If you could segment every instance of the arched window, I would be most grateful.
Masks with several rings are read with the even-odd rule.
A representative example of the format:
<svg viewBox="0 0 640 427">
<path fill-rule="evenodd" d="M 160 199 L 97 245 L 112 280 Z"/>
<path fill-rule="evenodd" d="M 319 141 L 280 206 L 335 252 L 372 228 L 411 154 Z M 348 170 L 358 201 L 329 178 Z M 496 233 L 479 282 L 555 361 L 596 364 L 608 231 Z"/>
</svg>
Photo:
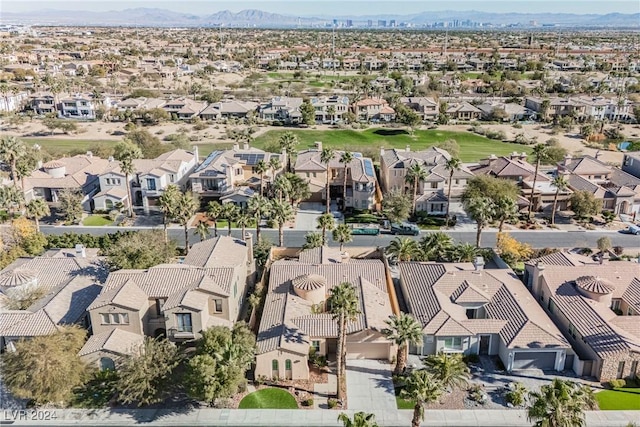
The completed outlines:
<svg viewBox="0 0 640 427">
<path fill-rule="evenodd" d="M 115 365 L 114 361 L 110 358 L 106 357 L 102 357 L 100 360 L 100 366 L 101 370 L 115 370 Z"/>
<path fill-rule="evenodd" d="M 274 371 L 278 371 L 279 369 L 279 363 L 277 359 L 273 359 L 272 362 L 272 370 Z"/>
<path fill-rule="evenodd" d="M 287 370 L 291 370 L 292 368 L 292 363 L 290 359 L 286 359 L 285 362 L 285 369 Z"/>
<path fill-rule="evenodd" d="M 105 205 L 106 209 L 110 210 L 113 209 L 114 204 L 112 200 L 110 199 L 106 199 L 105 201 Z"/>
</svg>

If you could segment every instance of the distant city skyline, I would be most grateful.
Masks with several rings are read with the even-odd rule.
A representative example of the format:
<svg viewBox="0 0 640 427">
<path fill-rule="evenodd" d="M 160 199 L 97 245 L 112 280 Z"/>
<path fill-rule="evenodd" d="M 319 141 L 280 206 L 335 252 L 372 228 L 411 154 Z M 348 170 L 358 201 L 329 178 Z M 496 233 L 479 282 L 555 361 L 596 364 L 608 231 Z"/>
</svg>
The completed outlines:
<svg viewBox="0 0 640 427">
<path fill-rule="evenodd" d="M 65 1 L 53 0 L 11 0 L 2 2 L 2 12 L 17 12 L 40 11 L 47 9 L 78 11 L 107 11 L 137 8 L 156 8 L 201 15 L 227 10 L 237 12 L 247 9 L 254 9 L 286 15 L 313 16 L 332 16 L 401 15 L 425 12 L 448 11 L 476 11 L 498 13 L 573 13 L 577 14 L 640 13 L 640 4 L 637 0 L 627 1 L 586 0 L 578 1 L 536 1 L 514 0 L 489 1 L 477 0 L 451 1 L 434 3 L 422 0 L 381 1 L 351 0 L 340 2 L 332 0 L 250 1 L 227 1 L 210 0 L 173 2 L 149 0 L 120 1 L 86 0 L 69 0 Z"/>
</svg>

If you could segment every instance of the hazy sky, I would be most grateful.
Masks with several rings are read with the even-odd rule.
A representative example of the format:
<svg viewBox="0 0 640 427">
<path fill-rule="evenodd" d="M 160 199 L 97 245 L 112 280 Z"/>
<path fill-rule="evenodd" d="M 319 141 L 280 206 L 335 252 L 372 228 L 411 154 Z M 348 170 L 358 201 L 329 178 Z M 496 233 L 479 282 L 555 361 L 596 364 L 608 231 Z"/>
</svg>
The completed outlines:
<svg viewBox="0 0 640 427">
<path fill-rule="evenodd" d="M 198 1 L 180 0 L 171 2 L 151 0 L 120 1 L 98 0 L 0 0 L 0 11 L 17 12 L 47 9 L 100 11 L 144 7 L 152 7 L 202 15 L 228 9 L 235 12 L 245 9 L 259 9 L 265 11 L 290 15 L 322 15 L 329 16 L 391 14 L 408 14 L 426 11 L 459 10 L 474 10 L 490 12 L 514 12 L 531 13 L 548 12 L 561 13 L 600 14 L 617 12 L 622 13 L 640 13 L 640 1 L 619 1 L 597 0 L 568 1 L 510 0 L 487 1 L 481 0 L 450 1 L 389 0 L 385 1 L 349 0 L 341 2 L 333 0 L 297 0 L 273 1 L 269 0 L 237 1 L 202 0 Z"/>
</svg>

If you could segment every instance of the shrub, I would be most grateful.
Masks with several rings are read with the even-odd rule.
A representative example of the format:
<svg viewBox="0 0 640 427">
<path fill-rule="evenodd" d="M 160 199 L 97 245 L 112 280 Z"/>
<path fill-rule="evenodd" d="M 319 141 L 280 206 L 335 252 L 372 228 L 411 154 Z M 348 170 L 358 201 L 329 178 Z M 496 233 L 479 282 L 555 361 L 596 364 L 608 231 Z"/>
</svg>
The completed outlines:
<svg viewBox="0 0 640 427">
<path fill-rule="evenodd" d="M 309 398 L 307 399 L 306 399 L 301 402 L 302 404 L 302 406 L 309 407 L 313 406 L 314 402 L 313 398 Z"/>
<path fill-rule="evenodd" d="M 526 393 L 527 391 L 523 384 L 519 383 L 515 383 L 513 389 L 505 395 L 506 401 L 514 406 L 520 406 L 524 405 Z"/>
<path fill-rule="evenodd" d="M 615 246 L 612 248 L 614 253 L 618 256 L 622 255 L 624 248 L 620 246 Z"/>
<path fill-rule="evenodd" d="M 621 388 L 626 386 L 626 380 L 624 379 L 614 379 L 609 381 L 609 384 L 611 388 Z"/>
<path fill-rule="evenodd" d="M 328 407 L 329 409 L 333 409 L 337 407 L 338 401 L 337 400 L 333 398 L 329 398 L 327 402 Z"/>
<path fill-rule="evenodd" d="M 479 355 L 475 354 L 469 354 L 463 357 L 466 364 L 472 364 L 479 363 L 480 360 Z"/>
</svg>

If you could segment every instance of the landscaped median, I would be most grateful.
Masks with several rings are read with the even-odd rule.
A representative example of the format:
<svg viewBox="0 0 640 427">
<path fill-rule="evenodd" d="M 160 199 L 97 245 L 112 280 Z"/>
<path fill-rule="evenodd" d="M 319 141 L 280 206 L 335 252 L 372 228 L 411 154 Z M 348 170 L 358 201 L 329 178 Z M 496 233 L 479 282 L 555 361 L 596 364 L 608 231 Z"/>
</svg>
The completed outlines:
<svg viewBox="0 0 640 427">
<path fill-rule="evenodd" d="M 298 405 L 294 396 L 286 390 L 278 388 L 264 388 L 248 394 L 240 402 L 238 409 L 297 409 Z"/>
</svg>

